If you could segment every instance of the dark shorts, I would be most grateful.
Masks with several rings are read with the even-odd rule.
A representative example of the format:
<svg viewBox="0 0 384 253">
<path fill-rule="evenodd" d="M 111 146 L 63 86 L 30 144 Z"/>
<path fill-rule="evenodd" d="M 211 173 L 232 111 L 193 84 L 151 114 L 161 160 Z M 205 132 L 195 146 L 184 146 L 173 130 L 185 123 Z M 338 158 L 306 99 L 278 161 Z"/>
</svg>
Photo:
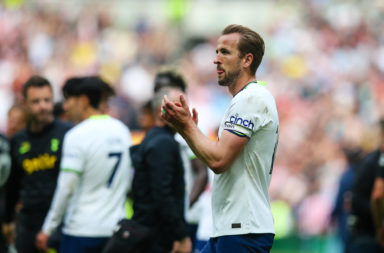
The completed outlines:
<svg viewBox="0 0 384 253">
<path fill-rule="evenodd" d="M 270 252 L 273 244 L 274 238 L 274 234 L 246 234 L 242 235 L 234 235 L 222 236 L 210 239 L 201 252 L 204 253 L 234 253 L 232 252 L 241 253 L 266 253 Z"/>
<path fill-rule="evenodd" d="M 62 240 L 61 242 L 60 253 L 97 253 L 102 252 L 102 251 L 106 244 L 108 239 L 110 238 L 106 237 L 81 237 L 65 235 L 63 234 Z"/>
</svg>

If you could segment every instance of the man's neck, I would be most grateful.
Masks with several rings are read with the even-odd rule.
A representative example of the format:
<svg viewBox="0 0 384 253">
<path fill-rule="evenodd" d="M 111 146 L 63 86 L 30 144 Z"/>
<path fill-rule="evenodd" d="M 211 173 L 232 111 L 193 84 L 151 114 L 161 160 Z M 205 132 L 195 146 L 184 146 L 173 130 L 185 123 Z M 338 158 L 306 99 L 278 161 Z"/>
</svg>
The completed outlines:
<svg viewBox="0 0 384 253">
<path fill-rule="evenodd" d="M 242 89 L 248 84 L 251 82 L 256 81 L 256 78 L 257 77 L 245 74 L 241 76 L 237 79 L 237 81 L 232 85 L 228 86 L 228 89 L 232 96 L 234 96 Z"/>
<path fill-rule="evenodd" d="M 162 127 L 164 127 L 166 124 L 166 122 L 162 119 L 158 117 L 157 117 L 155 121 L 155 126 Z"/>
<path fill-rule="evenodd" d="M 91 117 L 91 116 L 98 115 L 102 115 L 103 113 L 99 110 L 96 109 L 92 107 L 89 107 L 89 108 L 85 110 L 82 116 L 82 120 L 85 120 Z"/>
<path fill-rule="evenodd" d="M 52 116 L 48 121 L 44 122 L 33 121 L 29 122 L 29 126 L 28 127 L 30 132 L 35 133 L 39 133 L 43 131 L 43 129 L 54 121 L 54 117 Z"/>
</svg>

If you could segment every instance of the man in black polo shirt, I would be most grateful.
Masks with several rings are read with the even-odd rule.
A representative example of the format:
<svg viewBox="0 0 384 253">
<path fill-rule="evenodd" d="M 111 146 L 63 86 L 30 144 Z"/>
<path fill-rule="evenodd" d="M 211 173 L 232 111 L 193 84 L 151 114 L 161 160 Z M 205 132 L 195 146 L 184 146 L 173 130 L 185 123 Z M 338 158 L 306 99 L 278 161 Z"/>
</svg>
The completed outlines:
<svg viewBox="0 0 384 253">
<path fill-rule="evenodd" d="M 16 236 L 15 245 L 19 253 L 39 252 L 35 245 L 36 234 L 40 229 L 50 205 L 56 185 L 60 162 L 62 142 L 65 134 L 70 128 L 69 124 L 60 121 L 54 118 L 53 113 L 53 109 L 54 105 L 52 88 L 48 80 L 39 76 L 33 76 L 23 85 L 23 92 L 24 102 L 27 113 L 28 121 L 27 128 L 14 136 L 11 140 L 11 150 L 12 166 L 11 173 L 6 186 L 6 191 L 5 224 L 3 224 L 3 232 L 7 237 L 8 241 L 12 242 L 13 238 L 12 222 L 14 221 L 18 201 L 21 205 L 17 217 Z"/>
</svg>

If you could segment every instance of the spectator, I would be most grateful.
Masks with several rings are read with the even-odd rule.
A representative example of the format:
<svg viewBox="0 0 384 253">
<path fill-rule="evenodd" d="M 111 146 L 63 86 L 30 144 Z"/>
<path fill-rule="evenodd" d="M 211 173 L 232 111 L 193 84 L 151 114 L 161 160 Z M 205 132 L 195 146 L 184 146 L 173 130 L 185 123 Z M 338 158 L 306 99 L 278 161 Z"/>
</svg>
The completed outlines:
<svg viewBox="0 0 384 253">
<path fill-rule="evenodd" d="M 380 238 L 381 219 L 379 223 L 378 218 L 380 214 L 379 209 L 371 209 L 371 198 L 375 204 L 374 207 L 378 207 L 377 203 L 380 203 L 381 193 L 380 188 L 380 180 L 382 167 L 381 156 L 383 143 L 382 141 L 379 147 L 374 151 L 365 156 L 358 168 L 354 184 L 352 190 L 352 204 L 351 212 L 354 222 L 351 229 L 351 253 L 366 252 L 383 252 L 383 250 L 376 238 L 376 228 L 378 231 L 378 238 Z M 380 121 L 381 134 L 382 136 L 384 127 L 383 121 Z M 380 136 L 381 142 L 384 138 Z M 377 229 L 375 226 L 375 220 L 377 224 Z"/>
<path fill-rule="evenodd" d="M 361 149 L 357 147 L 345 147 L 343 150 L 347 159 L 347 163 L 346 170 L 340 178 L 339 189 L 336 197 L 334 206 L 331 215 L 331 220 L 337 223 L 338 233 L 342 242 L 343 248 L 343 253 L 349 253 L 350 240 L 349 235 L 348 218 L 349 220 L 351 209 L 352 187 L 354 183 L 356 169 L 360 161 L 361 157 Z"/>
</svg>

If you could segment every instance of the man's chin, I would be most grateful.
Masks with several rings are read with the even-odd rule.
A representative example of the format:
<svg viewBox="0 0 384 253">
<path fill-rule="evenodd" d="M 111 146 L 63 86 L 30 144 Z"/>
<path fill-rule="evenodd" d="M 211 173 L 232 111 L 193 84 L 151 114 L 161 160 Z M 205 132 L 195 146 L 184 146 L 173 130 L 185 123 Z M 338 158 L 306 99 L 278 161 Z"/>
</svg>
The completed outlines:
<svg viewBox="0 0 384 253">
<path fill-rule="evenodd" d="M 221 80 L 218 80 L 218 84 L 221 86 L 226 87 L 230 85 L 231 84 L 224 79 Z"/>
</svg>

